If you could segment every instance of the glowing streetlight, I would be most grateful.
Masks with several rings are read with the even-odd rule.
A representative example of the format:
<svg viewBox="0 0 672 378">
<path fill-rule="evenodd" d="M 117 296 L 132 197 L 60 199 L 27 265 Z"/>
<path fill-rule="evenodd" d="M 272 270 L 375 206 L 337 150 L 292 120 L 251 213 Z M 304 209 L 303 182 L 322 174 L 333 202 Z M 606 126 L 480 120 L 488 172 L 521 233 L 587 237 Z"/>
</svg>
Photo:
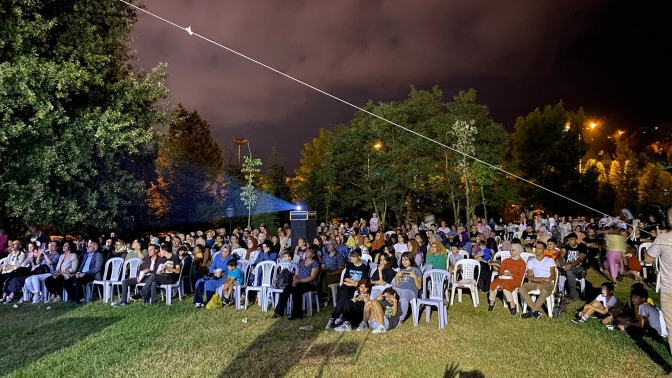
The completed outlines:
<svg viewBox="0 0 672 378">
<path fill-rule="evenodd" d="M 619 130 L 618 133 L 619 137 L 620 136 L 625 132 L 620 130 Z"/>
<path fill-rule="evenodd" d="M 373 145 L 373 149 L 376 150 L 378 150 L 382 148 L 383 145 L 382 142 L 377 142 Z"/>
<path fill-rule="evenodd" d="M 593 129 L 598 125 L 594 122 L 591 122 L 589 125 L 591 129 Z"/>
</svg>

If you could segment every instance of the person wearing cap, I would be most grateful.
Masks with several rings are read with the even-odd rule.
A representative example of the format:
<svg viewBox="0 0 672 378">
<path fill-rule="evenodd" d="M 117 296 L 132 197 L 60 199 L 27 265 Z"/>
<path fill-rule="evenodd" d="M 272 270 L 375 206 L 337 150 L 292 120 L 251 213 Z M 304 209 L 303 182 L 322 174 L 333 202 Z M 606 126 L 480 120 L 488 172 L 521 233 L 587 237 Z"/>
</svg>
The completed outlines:
<svg viewBox="0 0 672 378">
<path fill-rule="evenodd" d="M 566 298 L 571 301 L 577 298 L 576 280 L 585 278 L 587 272 L 585 264 L 587 263 L 588 252 L 586 244 L 578 242 L 578 236 L 574 233 L 567 234 L 567 244 L 563 245 L 560 251 L 559 260 L 561 263 L 559 267 L 561 274 L 566 277 L 566 283 L 568 284 L 569 294 Z M 560 286 L 559 290 L 563 290 L 565 288 Z"/>
</svg>

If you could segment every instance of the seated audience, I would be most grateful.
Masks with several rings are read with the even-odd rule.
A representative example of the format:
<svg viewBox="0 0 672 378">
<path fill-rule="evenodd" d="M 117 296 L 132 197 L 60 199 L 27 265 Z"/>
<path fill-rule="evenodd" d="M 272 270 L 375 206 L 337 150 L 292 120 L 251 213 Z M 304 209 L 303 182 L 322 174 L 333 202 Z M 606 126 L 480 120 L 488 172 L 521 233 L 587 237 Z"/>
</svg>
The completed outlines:
<svg viewBox="0 0 672 378">
<path fill-rule="evenodd" d="M 63 253 L 59 258 L 53 274 L 45 279 L 45 285 L 51 296 L 48 302 L 58 302 L 62 300 L 63 284 L 65 280 L 66 280 L 76 273 L 79 266 L 79 256 L 72 242 L 65 242 L 62 247 Z"/>
<path fill-rule="evenodd" d="M 147 250 L 147 255 L 143 260 L 138 269 L 136 276 L 125 279 L 122 283 L 121 299 L 116 303 L 111 305 L 115 307 L 119 307 L 128 305 L 129 287 L 134 286 L 140 283 L 146 282 L 151 275 L 155 274 L 158 267 L 168 261 L 163 257 L 158 257 L 158 251 L 159 247 L 154 244 L 150 244 Z"/>
<path fill-rule="evenodd" d="M 498 276 L 490 283 L 488 311 L 493 311 L 497 293 L 501 289 L 508 304 L 511 315 L 516 315 L 517 309 L 513 299 L 512 292 L 516 289 L 520 287 L 523 278 L 525 274 L 526 264 L 520 257 L 523 248 L 520 245 L 516 244 L 511 246 L 511 257 L 503 260 L 500 265 L 498 272 Z"/>
<path fill-rule="evenodd" d="M 291 285 L 287 285 L 279 296 L 277 306 L 272 317 L 277 318 L 283 316 L 287 307 L 290 295 L 292 296 L 291 315 L 287 320 L 295 320 L 303 318 L 303 294 L 308 292 L 317 291 L 318 279 L 320 267 L 318 262 L 315 258 L 316 252 L 310 247 L 305 250 L 303 258 L 299 263 Z"/>
<path fill-rule="evenodd" d="M 145 284 L 141 290 L 136 294 L 131 296 L 131 300 L 136 301 L 143 299 L 143 303 L 148 304 L 156 304 L 156 291 L 158 286 L 163 285 L 168 285 L 176 283 L 178 280 L 181 267 L 179 257 L 176 253 L 172 253 L 173 246 L 167 243 L 162 245 L 159 253 L 159 257 L 164 257 L 166 261 L 158 266 L 156 273 L 151 275 L 145 282 Z"/>
<path fill-rule="evenodd" d="M 103 256 L 100 252 L 97 252 L 98 247 L 98 243 L 90 240 L 87 246 L 87 253 L 81 257 L 81 263 L 79 268 L 75 274 L 64 281 L 64 288 L 68 295 L 68 301 L 81 304 L 81 299 L 83 286 L 95 280 L 99 280 L 102 278 Z"/>
<path fill-rule="evenodd" d="M 533 317 L 537 319 L 541 318 L 541 307 L 553 291 L 556 278 L 556 265 L 554 260 L 544 255 L 545 250 L 540 248 L 536 250 L 536 258 L 531 258 L 527 264 L 527 272 L 528 282 L 522 285 L 519 290 L 521 295 L 529 307 L 528 312 L 521 315 L 521 318 L 529 318 Z M 529 292 L 538 290 L 540 292 L 535 301 L 532 300 Z"/>
<path fill-rule="evenodd" d="M 346 271 L 343 283 L 338 289 L 336 299 L 337 300 L 336 305 L 326 326 L 326 330 L 342 324 L 344 320 L 342 316 L 346 303 L 352 298 L 356 290 L 357 283 L 363 278 L 367 277 L 369 272 L 369 267 L 361 261 L 361 250 L 358 248 L 354 248 L 350 253 L 350 262 L 345 266 Z"/>
<path fill-rule="evenodd" d="M 422 272 L 416 265 L 414 260 L 409 252 L 405 252 L 401 255 L 400 268 L 395 276 L 394 285 L 395 290 L 400 298 L 399 303 L 402 314 L 401 321 L 403 322 L 407 318 L 409 305 L 412 299 L 418 298 L 418 293 L 422 286 Z"/>
</svg>

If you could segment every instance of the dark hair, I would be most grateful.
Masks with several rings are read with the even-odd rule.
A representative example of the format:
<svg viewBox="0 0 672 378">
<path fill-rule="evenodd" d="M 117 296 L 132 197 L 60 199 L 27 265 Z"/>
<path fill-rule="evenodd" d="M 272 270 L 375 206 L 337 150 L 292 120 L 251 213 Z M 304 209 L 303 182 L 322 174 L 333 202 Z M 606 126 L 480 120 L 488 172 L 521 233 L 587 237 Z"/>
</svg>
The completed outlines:
<svg viewBox="0 0 672 378">
<path fill-rule="evenodd" d="M 351 251 L 350 250 L 349 256 L 356 255 L 361 258 L 362 254 L 362 252 L 360 248 L 356 248 Z"/>
<path fill-rule="evenodd" d="M 167 251 L 171 252 L 172 254 L 172 246 L 170 244 L 166 243 L 165 243 L 161 245 L 161 249 Z"/>
<path fill-rule="evenodd" d="M 372 285 L 371 281 L 369 278 L 363 277 L 357 283 L 355 287 L 356 287 L 358 291 L 361 285 L 363 285 L 366 287 L 368 295 L 369 294 L 371 293 Z M 362 294 L 361 292 L 360 295 Z"/>
<path fill-rule="evenodd" d="M 157 251 L 159 250 L 159 246 L 155 244 L 151 243 L 148 246 L 148 250 L 149 248 L 150 247 L 154 247 Z"/>
<path fill-rule="evenodd" d="M 393 288 L 389 287 L 384 290 L 383 291 L 381 294 L 382 295 L 386 294 L 394 296 L 397 300 L 397 301 L 399 300 L 399 296 L 398 294 Z"/>
<path fill-rule="evenodd" d="M 521 244 L 521 242 L 520 238 L 513 238 L 511 242 L 511 244 Z"/>
<path fill-rule="evenodd" d="M 283 255 L 284 256 L 286 255 L 287 256 L 291 259 L 293 259 L 294 255 L 294 253 L 292 251 L 288 250 L 284 252 Z"/>
<path fill-rule="evenodd" d="M 649 298 L 648 291 L 642 286 L 634 287 L 634 285 L 633 284 L 633 288 L 631 291 L 631 296 L 637 296 L 641 298 L 645 301 Z"/>
<path fill-rule="evenodd" d="M 237 261 L 234 257 L 234 259 L 230 259 L 227 263 L 227 266 L 236 266 L 237 268 L 238 263 L 237 265 Z"/>
<path fill-rule="evenodd" d="M 417 267 L 417 266 L 413 257 L 411 253 L 409 252 L 403 252 L 399 260 L 399 267 L 402 268 L 404 267 L 402 261 L 403 258 L 407 258 L 407 260 L 409 260 L 411 268 L 412 267 Z"/>
<path fill-rule="evenodd" d="M 557 240 L 554 238 L 550 238 L 546 241 L 550 243 L 551 242 L 555 243 L 556 244 L 557 244 Z"/>
<path fill-rule="evenodd" d="M 391 264 L 390 255 L 384 252 L 381 252 L 379 255 L 378 260 L 380 263 L 380 258 L 385 258 L 385 260 L 387 263 L 388 264 L 384 267 L 387 268 L 391 267 Z M 380 277 L 381 279 L 383 278 L 381 277 Z"/>
<path fill-rule="evenodd" d="M 540 244 L 542 245 L 545 250 L 547 247 L 546 243 L 545 243 L 541 241 L 537 241 L 536 244 Z"/>
<path fill-rule="evenodd" d="M 608 290 L 613 292 L 615 288 L 612 282 L 603 282 L 600 287 L 606 287 L 607 289 Z"/>
</svg>

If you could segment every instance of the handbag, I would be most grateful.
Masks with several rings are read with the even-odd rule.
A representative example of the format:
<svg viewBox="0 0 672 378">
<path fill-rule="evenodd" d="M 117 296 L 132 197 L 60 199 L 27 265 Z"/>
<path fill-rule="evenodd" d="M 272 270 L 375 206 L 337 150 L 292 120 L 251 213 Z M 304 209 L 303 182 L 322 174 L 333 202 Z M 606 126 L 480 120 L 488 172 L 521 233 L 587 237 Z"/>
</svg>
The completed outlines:
<svg viewBox="0 0 672 378">
<path fill-rule="evenodd" d="M 275 284 L 276 288 L 283 288 L 290 284 L 292 281 L 292 273 L 288 270 L 290 269 L 283 269 L 278 275 L 276 279 L 276 283 Z"/>
</svg>

